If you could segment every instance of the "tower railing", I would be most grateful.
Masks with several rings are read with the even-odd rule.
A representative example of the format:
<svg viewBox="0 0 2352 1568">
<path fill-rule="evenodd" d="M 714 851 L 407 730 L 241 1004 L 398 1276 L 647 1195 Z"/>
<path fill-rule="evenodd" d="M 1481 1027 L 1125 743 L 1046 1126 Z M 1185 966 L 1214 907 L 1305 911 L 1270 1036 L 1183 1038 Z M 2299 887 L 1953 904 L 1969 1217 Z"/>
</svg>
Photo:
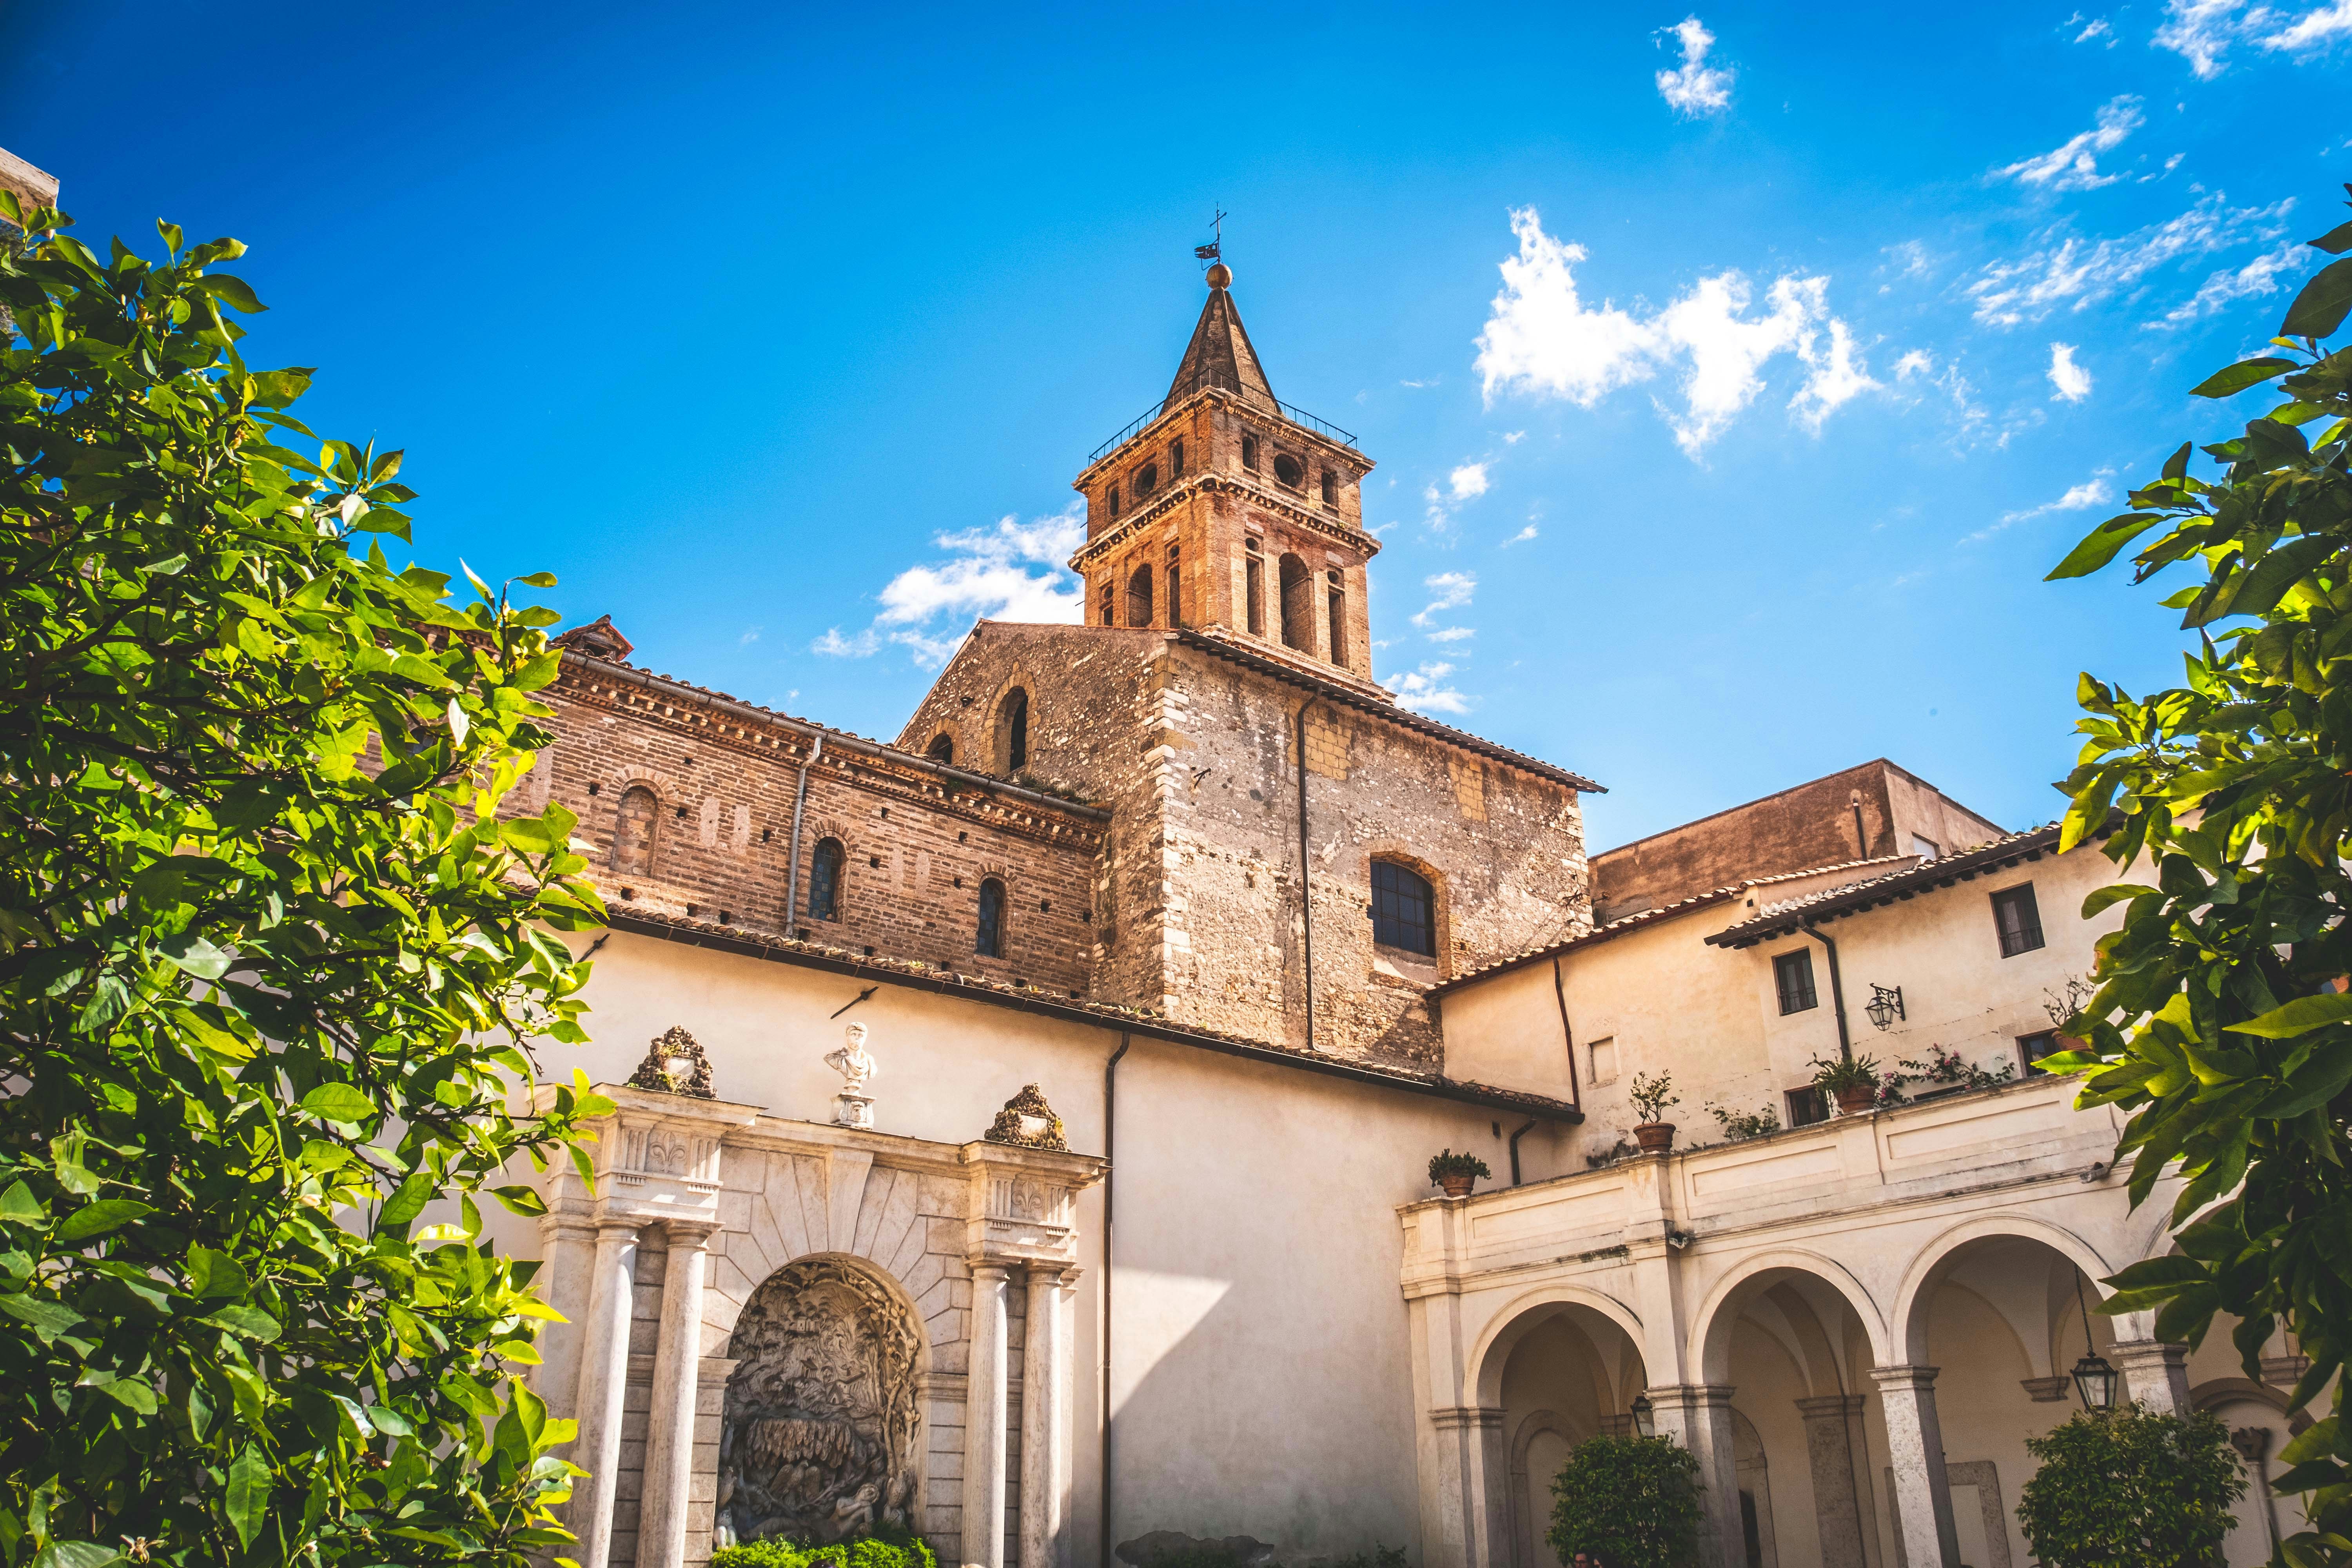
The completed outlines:
<svg viewBox="0 0 2352 1568">
<path fill-rule="evenodd" d="M 1243 395 L 1254 403 L 1271 403 L 1280 418 L 1344 447 L 1354 447 L 1358 443 L 1357 436 L 1302 409 L 1241 384 L 1236 377 L 1218 370 L 1203 370 L 1172 388 L 1169 393 L 1089 454 L 1088 468 L 1134 439 L 1141 431 L 1163 416 L 1172 405 L 1203 390 L 1223 390 Z"/>
</svg>

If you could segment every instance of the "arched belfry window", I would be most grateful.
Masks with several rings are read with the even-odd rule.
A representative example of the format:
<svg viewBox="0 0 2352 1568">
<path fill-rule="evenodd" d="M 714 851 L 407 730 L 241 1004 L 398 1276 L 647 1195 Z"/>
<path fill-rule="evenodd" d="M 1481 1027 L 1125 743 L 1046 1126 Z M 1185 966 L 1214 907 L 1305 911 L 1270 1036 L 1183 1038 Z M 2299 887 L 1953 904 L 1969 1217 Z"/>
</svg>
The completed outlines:
<svg viewBox="0 0 2352 1568">
<path fill-rule="evenodd" d="M 1008 774 L 1025 769 L 1029 760 L 1029 700 L 1024 689 L 1015 687 L 1007 693 L 999 707 L 996 742 L 996 772 Z"/>
<path fill-rule="evenodd" d="M 1127 624 L 1131 627 L 1149 627 L 1154 624 L 1154 589 L 1151 566 L 1147 564 L 1138 566 L 1130 576 L 1129 586 L 1129 605 Z"/>
<path fill-rule="evenodd" d="M 1151 494 L 1159 483 L 1159 471 L 1156 464 L 1147 463 L 1134 475 L 1133 485 L 1134 493 L 1139 502 Z"/>
<path fill-rule="evenodd" d="M 839 920 L 840 887 L 845 858 L 845 847 L 839 839 L 827 837 L 819 840 L 814 851 L 808 887 L 806 916 L 810 920 L 830 921 Z"/>
<path fill-rule="evenodd" d="M 1004 955 L 1005 886 L 999 879 L 988 878 L 982 882 L 979 896 L 975 952 L 978 955 L 1002 959 Z"/>
<path fill-rule="evenodd" d="M 612 850 L 612 870 L 620 875 L 646 875 L 652 872 L 659 809 L 658 798 L 651 788 L 640 784 L 626 790 L 618 803 Z"/>
<path fill-rule="evenodd" d="M 1286 646 L 1303 651 L 1312 652 L 1314 578 L 1300 556 L 1286 553 L 1279 561 L 1281 640 Z"/>
<path fill-rule="evenodd" d="M 1255 436 L 1244 435 L 1242 439 L 1241 449 L 1243 466 L 1247 471 L 1255 472 L 1259 470 L 1259 450 Z"/>
<path fill-rule="evenodd" d="M 1245 541 L 1245 603 L 1246 628 L 1250 634 L 1263 637 L 1265 634 L 1264 587 L 1265 564 L 1260 545 L 1255 536 L 1246 536 Z"/>
<path fill-rule="evenodd" d="M 1430 882 L 1408 868 L 1391 860 L 1376 859 L 1371 864 L 1373 898 L 1372 913 L 1376 943 L 1430 957 L 1435 957 L 1434 891 Z"/>
<path fill-rule="evenodd" d="M 1328 505 L 1336 505 L 1338 498 L 1338 491 L 1336 476 L 1331 469 L 1327 468 L 1320 470 L 1320 488 L 1321 500 Z"/>
<path fill-rule="evenodd" d="M 954 742 L 951 734 L 943 731 L 932 740 L 927 750 L 927 754 L 931 760 L 944 764 L 952 765 L 954 762 Z"/>
</svg>

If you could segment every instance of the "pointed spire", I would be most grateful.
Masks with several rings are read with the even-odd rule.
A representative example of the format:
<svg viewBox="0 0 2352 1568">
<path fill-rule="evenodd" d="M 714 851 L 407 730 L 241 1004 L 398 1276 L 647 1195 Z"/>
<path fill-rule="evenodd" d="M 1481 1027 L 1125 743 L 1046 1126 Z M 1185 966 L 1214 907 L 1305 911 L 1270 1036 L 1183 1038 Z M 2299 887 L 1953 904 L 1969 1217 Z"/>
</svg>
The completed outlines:
<svg viewBox="0 0 2352 1568">
<path fill-rule="evenodd" d="M 1206 277 L 1212 289 L 1163 406 L 1171 406 L 1204 385 L 1222 386 L 1273 405 L 1276 402 L 1230 293 L 1232 271 L 1221 262 L 1210 268 Z"/>
</svg>

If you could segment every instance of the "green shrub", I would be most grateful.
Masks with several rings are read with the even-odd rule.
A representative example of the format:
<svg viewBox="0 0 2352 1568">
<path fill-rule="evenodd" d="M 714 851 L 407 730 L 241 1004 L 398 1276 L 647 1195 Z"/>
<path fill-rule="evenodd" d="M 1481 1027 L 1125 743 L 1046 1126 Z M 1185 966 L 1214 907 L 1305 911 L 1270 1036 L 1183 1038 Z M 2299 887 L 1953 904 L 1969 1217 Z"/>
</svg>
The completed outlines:
<svg viewBox="0 0 2352 1568">
<path fill-rule="evenodd" d="M 1696 1562 L 1700 1521 L 1698 1464 L 1694 1456 L 1666 1437 L 1599 1436 L 1580 1443 L 1552 1484 L 1555 1502 L 1548 1542 L 1562 1563 L 1579 1550 L 1597 1554 L 1612 1568 L 1687 1568 Z"/>
<path fill-rule="evenodd" d="M 886 1532 L 879 1535 L 820 1546 L 795 1543 L 780 1538 L 720 1548 L 710 1558 L 710 1568 L 939 1568 L 935 1552 L 919 1535 Z"/>
<path fill-rule="evenodd" d="M 2026 1445 L 2040 1467 L 2022 1489 L 2017 1513 L 2028 1541 L 2048 1568 L 2199 1568 L 2220 1561 L 2223 1539 L 2235 1523 L 2232 1506 L 2248 1486 L 2221 1420 L 2210 1411 L 2181 1418 L 2129 1404 L 2111 1412 L 2081 1414 Z"/>
</svg>

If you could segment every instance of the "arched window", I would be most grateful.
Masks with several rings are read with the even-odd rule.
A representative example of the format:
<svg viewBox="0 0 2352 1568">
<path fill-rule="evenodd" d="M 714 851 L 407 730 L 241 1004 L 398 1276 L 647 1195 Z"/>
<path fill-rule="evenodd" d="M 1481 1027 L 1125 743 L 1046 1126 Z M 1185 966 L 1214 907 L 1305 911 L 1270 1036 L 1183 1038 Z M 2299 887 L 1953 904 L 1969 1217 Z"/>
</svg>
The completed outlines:
<svg viewBox="0 0 2352 1568">
<path fill-rule="evenodd" d="M 1147 627 L 1154 625 L 1154 605 L 1152 572 L 1149 563 L 1136 568 L 1129 580 L 1129 590 L 1128 625 L 1132 627 Z"/>
<path fill-rule="evenodd" d="M 1025 768 L 1028 762 L 1028 720 L 1029 701 L 1024 689 L 1013 688 L 1003 700 L 998 711 L 996 751 L 997 772 L 1009 774 Z"/>
<path fill-rule="evenodd" d="M 1182 621 L 1181 556 L 1179 542 L 1171 541 L 1168 545 L 1166 567 L 1166 591 L 1168 625 L 1171 627 L 1181 626 Z"/>
<path fill-rule="evenodd" d="M 1158 469 L 1156 464 L 1146 463 L 1136 474 L 1133 482 L 1134 493 L 1139 501 L 1151 494 L 1158 485 Z"/>
<path fill-rule="evenodd" d="M 819 840 L 814 851 L 807 895 L 806 916 L 810 920 L 831 921 L 839 920 L 839 892 L 845 857 L 844 845 L 836 838 L 826 837 Z"/>
<path fill-rule="evenodd" d="M 616 875 L 646 875 L 652 872 L 659 805 L 654 790 L 639 784 L 625 791 L 618 803 L 612 853 L 612 867 Z"/>
<path fill-rule="evenodd" d="M 1242 465 L 1247 471 L 1255 472 L 1259 470 L 1259 455 L 1257 439 L 1254 436 L 1244 435 L 1242 440 Z"/>
<path fill-rule="evenodd" d="M 1409 868 L 1393 861 L 1375 859 L 1372 863 L 1373 916 L 1375 943 L 1430 957 L 1435 957 L 1434 896 L 1431 883 Z"/>
<path fill-rule="evenodd" d="M 1108 488 L 1107 495 L 1108 514 L 1113 520 L 1117 519 L 1120 511 L 1120 498 L 1118 486 L 1114 483 Z"/>
<path fill-rule="evenodd" d="M 1276 477 L 1281 484 L 1294 489 L 1302 489 L 1306 471 L 1298 459 L 1287 454 L 1277 454 L 1274 464 Z"/>
<path fill-rule="evenodd" d="M 954 762 L 954 744 L 952 736 L 950 732 L 942 731 L 933 739 L 927 750 L 927 754 L 931 760 L 944 764 L 952 765 Z"/>
<path fill-rule="evenodd" d="M 1279 561 L 1281 640 L 1286 646 L 1303 651 L 1312 651 L 1312 575 L 1302 560 L 1297 554 L 1284 554 Z"/>
<path fill-rule="evenodd" d="M 1345 637 L 1346 607 L 1342 574 L 1338 568 L 1327 571 L 1328 605 L 1331 663 L 1343 666 L 1347 663 Z"/>
<path fill-rule="evenodd" d="M 1002 959 L 1004 955 L 1005 889 L 1003 882 L 993 877 L 982 880 L 980 888 L 975 952 L 980 955 Z"/>
<path fill-rule="evenodd" d="M 1322 502 L 1328 505 L 1337 503 L 1337 483 L 1336 477 L 1332 471 L 1327 468 L 1320 470 L 1320 490 Z"/>
<path fill-rule="evenodd" d="M 1181 479 L 1185 472 L 1185 442 L 1180 438 L 1171 444 L 1171 479 Z"/>
<path fill-rule="evenodd" d="M 1251 635 L 1263 637 L 1265 634 L 1263 555 L 1257 538 L 1249 535 L 1245 541 L 1245 594 L 1246 628 Z"/>
</svg>

